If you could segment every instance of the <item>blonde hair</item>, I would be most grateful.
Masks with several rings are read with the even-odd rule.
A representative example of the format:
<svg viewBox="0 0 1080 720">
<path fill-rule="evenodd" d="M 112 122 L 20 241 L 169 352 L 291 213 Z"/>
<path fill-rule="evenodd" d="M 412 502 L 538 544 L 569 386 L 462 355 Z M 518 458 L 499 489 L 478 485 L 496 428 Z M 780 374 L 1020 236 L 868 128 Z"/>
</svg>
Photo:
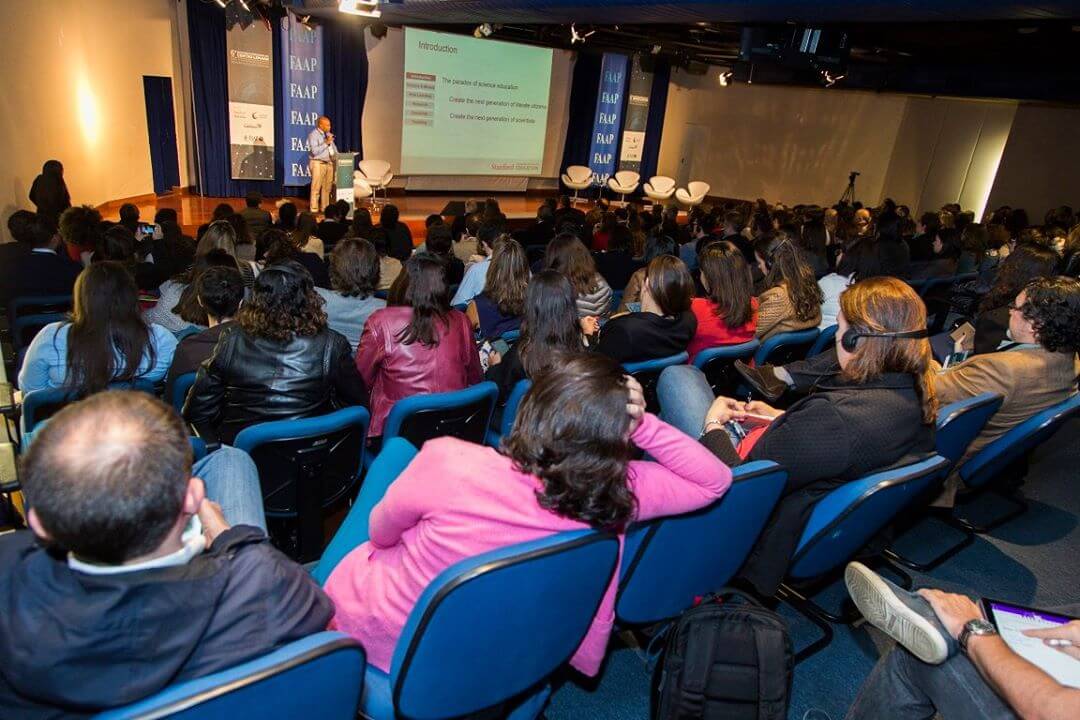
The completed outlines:
<svg viewBox="0 0 1080 720">
<path fill-rule="evenodd" d="M 840 309 L 849 326 L 858 331 L 873 333 L 885 333 L 924 330 L 927 325 L 927 313 L 923 301 L 907 283 L 892 277 L 875 277 L 860 281 L 848 287 L 839 297 Z M 927 338 L 885 338 L 868 337 L 860 339 L 847 365 L 842 371 L 843 378 L 862 384 L 888 372 L 913 374 L 922 407 L 924 424 L 932 424 L 936 420 L 938 401 L 934 390 L 931 346 Z"/>
</svg>

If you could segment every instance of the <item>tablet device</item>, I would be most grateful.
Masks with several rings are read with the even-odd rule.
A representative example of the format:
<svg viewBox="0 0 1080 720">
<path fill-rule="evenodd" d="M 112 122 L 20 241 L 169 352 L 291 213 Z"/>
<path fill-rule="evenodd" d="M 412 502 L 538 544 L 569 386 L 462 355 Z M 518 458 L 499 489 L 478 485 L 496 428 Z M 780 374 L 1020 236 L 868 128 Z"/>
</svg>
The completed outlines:
<svg viewBox="0 0 1080 720">
<path fill-rule="evenodd" d="M 1045 672 L 1061 684 L 1080 689 L 1080 661 L 1052 647 L 1046 645 L 1043 640 L 1022 635 L 1022 630 L 1041 629 L 1062 625 L 1077 619 L 1059 614 L 989 599 L 982 599 L 983 612 L 988 620 L 994 624 L 1003 640 L 1013 651 Z"/>
</svg>

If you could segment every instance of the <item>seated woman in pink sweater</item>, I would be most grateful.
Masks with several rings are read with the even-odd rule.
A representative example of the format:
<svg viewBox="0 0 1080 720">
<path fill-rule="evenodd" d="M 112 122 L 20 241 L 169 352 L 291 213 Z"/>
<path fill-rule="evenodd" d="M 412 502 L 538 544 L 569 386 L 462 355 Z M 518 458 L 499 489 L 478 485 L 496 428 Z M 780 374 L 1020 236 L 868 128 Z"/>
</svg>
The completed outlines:
<svg viewBox="0 0 1080 720">
<path fill-rule="evenodd" d="M 640 386 L 613 361 L 600 355 L 571 354 L 554 364 L 555 369 L 536 379 L 521 405 L 513 431 L 499 450 L 447 437 L 428 441 L 370 514 L 370 540 L 348 554 L 328 578 L 325 589 L 336 605 L 336 616 L 330 627 L 350 634 L 364 645 L 370 663 L 388 672 L 396 642 L 418 597 L 439 573 L 456 562 L 491 550 L 540 538 L 554 533 L 592 527 L 622 533 L 630 522 L 697 510 L 719 498 L 731 484 L 731 471 L 701 444 L 646 412 Z M 599 671 L 614 620 L 615 576 L 583 642 L 570 662 L 579 670 L 591 676 Z M 631 460 L 637 446 L 656 461 Z"/>
</svg>

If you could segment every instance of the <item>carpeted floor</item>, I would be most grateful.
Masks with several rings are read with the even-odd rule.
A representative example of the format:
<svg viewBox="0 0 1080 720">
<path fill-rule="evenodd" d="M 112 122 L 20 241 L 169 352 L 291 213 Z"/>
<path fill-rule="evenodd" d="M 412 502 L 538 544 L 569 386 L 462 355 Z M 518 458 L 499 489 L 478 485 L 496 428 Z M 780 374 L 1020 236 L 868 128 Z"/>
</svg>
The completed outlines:
<svg viewBox="0 0 1080 720">
<path fill-rule="evenodd" d="M 1033 455 L 1023 494 L 1032 507 L 1025 515 L 999 528 L 991 536 L 979 537 L 974 543 L 929 575 L 914 574 L 916 586 L 931 586 L 974 595 L 983 595 L 1043 608 L 1080 600 L 1080 493 L 1076 488 L 1080 463 L 1080 421 L 1074 421 L 1064 427 Z M 886 643 L 878 631 L 859 626 L 852 628 L 836 627 L 833 644 L 796 667 L 789 718 L 800 720 L 809 709 L 823 710 L 834 720 L 841 720 Z M 548 720 L 645 720 L 649 719 L 650 675 L 641 652 L 614 641 L 601 677 L 596 681 L 569 680 L 560 686 L 545 711 Z M 905 536 L 903 548 L 932 554 L 936 547 L 943 547 L 953 539 L 933 523 L 922 534 Z M 785 606 L 780 612 L 789 620 L 797 649 L 817 638 L 817 628 Z M 842 584 L 838 583 L 824 592 L 821 603 L 827 607 L 843 598 Z"/>
</svg>

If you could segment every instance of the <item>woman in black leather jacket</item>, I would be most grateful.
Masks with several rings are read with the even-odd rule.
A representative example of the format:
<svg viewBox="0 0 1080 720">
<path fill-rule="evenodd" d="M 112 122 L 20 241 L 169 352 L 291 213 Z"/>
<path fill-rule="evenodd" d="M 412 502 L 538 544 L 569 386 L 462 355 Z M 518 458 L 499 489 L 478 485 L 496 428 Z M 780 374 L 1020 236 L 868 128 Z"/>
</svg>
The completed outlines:
<svg viewBox="0 0 1080 720">
<path fill-rule="evenodd" d="M 231 443 L 241 429 L 264 421 L 310 417 L 349 405 L 367 405 L 366 390 L 352 360 L 350 345 L 344 336 L 328 328 L 322 300 L 315 291 L 311 275 L 297 262 L 289 260 L 267 267 L 256 279 L 251 296 L 242 306 L 233 327 L 222 334 L 211 356 L 200 368 L 182 415 L 208 443 Z"/>
</svg>

